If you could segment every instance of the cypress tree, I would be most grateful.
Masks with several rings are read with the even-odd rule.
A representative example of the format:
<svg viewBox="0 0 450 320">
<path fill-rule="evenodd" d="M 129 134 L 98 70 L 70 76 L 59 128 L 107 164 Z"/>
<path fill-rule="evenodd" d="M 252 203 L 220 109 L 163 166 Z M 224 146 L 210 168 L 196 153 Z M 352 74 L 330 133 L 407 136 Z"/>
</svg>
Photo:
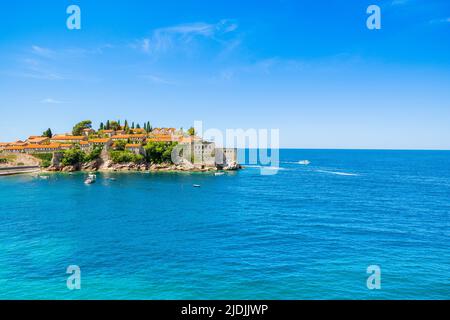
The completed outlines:
<svg viewBox="0 0 450 320">
<path fill-rule="evenodd" d="M 42 136 L 45 137 L 52 138 L 53 135 L 51 129 L 49 128 L 45 131 L 44 131 Z"/>
</svg>

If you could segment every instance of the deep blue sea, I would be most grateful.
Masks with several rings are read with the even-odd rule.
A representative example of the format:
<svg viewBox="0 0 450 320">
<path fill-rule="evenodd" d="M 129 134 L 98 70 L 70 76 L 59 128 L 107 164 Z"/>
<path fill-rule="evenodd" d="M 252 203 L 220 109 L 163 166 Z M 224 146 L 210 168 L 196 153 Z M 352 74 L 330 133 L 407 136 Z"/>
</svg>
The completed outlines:
<svg viewBox="0 0 450 320">
<path fill-rule="evenodd" d="M 90 185 L 83 184 L 84 174 L 52 174 L 47 181 L 30 175 L 0 177 L 0 299 L 450 299 L 450 152 L 434 151 L 281 150 L 280 169 L 276 175 L 261 175 L 259 166 L 249 166 L 241 171 L 218 176 L 213 174 L 171 173 L 146 174 L 142 173 L 99 174 L 97 183 Z M 68 290 L 66 269 L 70 264 L 81 267 L 81 290 Z M 366 285 L 368 265 L 378 265 L 381 269 L 381 290 L 369 290 Z M 310 165 L 300 165 L 299 160 L 310 160 Z"/>
</svg>

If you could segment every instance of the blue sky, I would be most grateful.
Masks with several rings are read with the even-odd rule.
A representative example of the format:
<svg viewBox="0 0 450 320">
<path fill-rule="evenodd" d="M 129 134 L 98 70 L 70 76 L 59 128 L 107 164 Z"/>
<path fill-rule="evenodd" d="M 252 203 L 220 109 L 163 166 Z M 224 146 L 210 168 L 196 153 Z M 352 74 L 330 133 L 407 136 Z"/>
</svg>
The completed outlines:
<svg viewBox="0 0 450 320">
<path fill-rule="evenodd" d="M 92 119 L 96 125 L 106 119 L 125 119 L 138 122 L 150 121 L 153 126 L 189 127 L 196 120 L 203 120 L 205 128 L 279 128 L 281 147 L 323 148 L 450 149 L 450 2 L 446 0 L 406 0 L 234 1 L 140 1 L 136 0 L 34 1 L 19 0 L 8 4 L 0 4 L 0 142 L 22 139 L 51 127 L 54 132 L 68 132 L 77 121 Z M 366 29 L 366 9 L 371 3 L 381 6 L 382 29 L 373 31 Z M 80 5 L 82 15 L 82 30 L 66 29 L 66 7 L 72 4 Z"/>
</svg>

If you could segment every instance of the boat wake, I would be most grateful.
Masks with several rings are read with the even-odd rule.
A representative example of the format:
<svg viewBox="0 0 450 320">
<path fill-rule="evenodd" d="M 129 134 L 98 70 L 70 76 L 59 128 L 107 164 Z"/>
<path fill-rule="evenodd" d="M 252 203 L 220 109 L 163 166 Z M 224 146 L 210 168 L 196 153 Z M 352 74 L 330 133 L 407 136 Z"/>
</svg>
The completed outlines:
<svg viewBox="0 0 450 320">
<path fill-rule="evenodd" d="M 253 165 L 244 165 L 244 167 L 249 168 L 254 168 L 268 170 L 287 170 L 289 169 L 281 167 L 275 166 L 269 166 Z"/>
<path fill-rule="evenodd" d="M 308 160 L 301 160 L 296 162 L 294 161 L 283 161 L 280 163 L 289 164 L 305 165 L 308 165 L 312 163 Z"/>
<path fill-rule="evenodd" d="M 322 170 L 314 170 L 317 172 L 331 174 L 343 176 L 359 176 L 359 174 L 343 172 L 332 171 Z"/>
</svg>

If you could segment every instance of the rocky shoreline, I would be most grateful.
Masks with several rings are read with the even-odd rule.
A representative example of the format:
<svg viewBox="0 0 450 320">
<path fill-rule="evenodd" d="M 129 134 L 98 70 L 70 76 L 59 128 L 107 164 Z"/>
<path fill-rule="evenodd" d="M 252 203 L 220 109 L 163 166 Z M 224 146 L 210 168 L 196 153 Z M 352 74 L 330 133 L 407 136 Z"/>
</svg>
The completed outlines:
<svg viewBox="0 0 450 320">
<path fill-rule="evenodd" d="M 52 172 L 68 172 L 85 171 L 94 172 L 98 171 L 107 172 L 141 172 L 145 171 L 154 172 L 205 172 L 228 171 L 235 171 L 243 168 L 236 161 L 223 167 L 216 167 L 201 165 L 196 165 L 189 163 L 176 164 L 166 163 L 159 164 L 141 163 L 128 163 L 116 164 L 109 160 L 104 162 L 99 159 L 88 163 L 86 163 L 68 166 L 53 164 L 49 167 L 45 169 L 45 171 Z"/>
</svg>

